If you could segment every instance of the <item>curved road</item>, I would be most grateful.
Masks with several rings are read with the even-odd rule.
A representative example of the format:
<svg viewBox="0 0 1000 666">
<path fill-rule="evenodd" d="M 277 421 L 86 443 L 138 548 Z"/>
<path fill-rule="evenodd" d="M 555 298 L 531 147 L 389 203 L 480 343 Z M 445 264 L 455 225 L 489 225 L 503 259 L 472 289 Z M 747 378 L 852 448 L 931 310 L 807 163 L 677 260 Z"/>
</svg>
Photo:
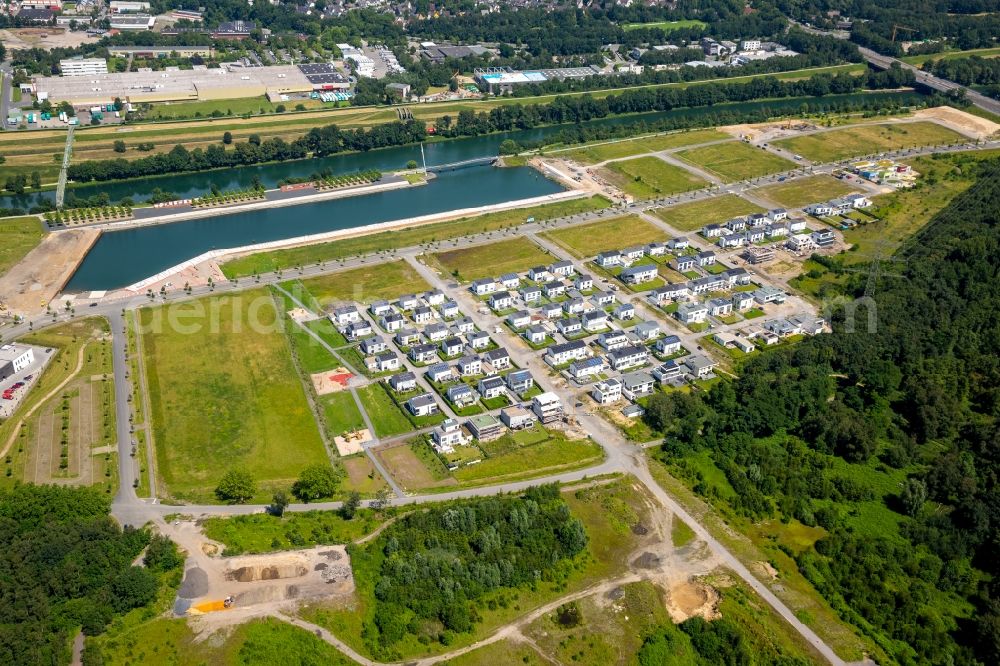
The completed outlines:
<svg viewBox="0 0 1000 666">
<path fill-rule="evenodd" d="M 111 512 L 122 524 L 141 525 L 171 513 L 199 515 L 228 515 L 258 513 L 264 511 L 264 506 L 169 506 L 139 499 L 133 488 L 136 477 L 136 467 L 132 452 L 131 413 L 124 311 L 151 304 L 189 300 L 211 293 L 235 292 L 257 284 L 274 284 L 290 277 L 321 275 L 400 257 L 405 258 L 431 282 L 461 302 L 485 331 L 496 323 L 470 305 L 468 293 L 463 289 L 451 286 L 414 258 L 424 250 L 421 246 L 374 256 L 321 264 L 282 274 L 263 275 L 256 282 L 248 279 L 192 289 L 190 294 L 180 290 L 153 297 L 138 295 L 113 301 L 95 301 L 93 306 L 39 320 L 40 326 L 87 316 L 101 315 L 108 318 L 112 328 L 120 484 Z M 667 493 L 651 477 L 641 446 L 626 441 L 614 426 L 601 418 L 583 412 L 575 414 L 580 424 L 606 452 L 604 462 L 589 468 L 528 480 L 438 494 L 408 496 L 393 500 L 397 504 L 414 504 L 521 491 L 530 486 L 548 482 L 570 482 L 608 473 L 632 474 L 644 484 L 663 506 L 686 522 L 721 560 L 765 601 L 824 658 L 833 664 L 845 663 L 765 585 Z M 735 194 L 777 182 L 779 178 L 793 179 L 818 173 L 828 173 L 850 163 L 846 160 L 835 164 L 817 165 L 757 179 L 706 188 L 695 192 L 537 223 L 523 225 L 516 231 L 486 233 L 442 243 L 452 248 L 492 242 L 506 235 L 535 232 L 561 225 L 572 225 L 708 198 L 725 191 Z M 999 141 L 899 151 L 885 155 L 901 158 L 936 152 L 951 152 L 1000 147 Z M 536 372 L 539 383 L 563 396 L 565 405 L 575 404 L 568 387 L 554 385 L 546 372 Z M 523 367 L 539 366 L 540 359 L 522 347 L 511 347 L 510 354 Z M 339 508 L 340 502 L 289 505 L 288 511 Z M 4 330 L 5 338 L 15 338 L 29 331 L 28 323 L 24 323 Z"/>
</svg>

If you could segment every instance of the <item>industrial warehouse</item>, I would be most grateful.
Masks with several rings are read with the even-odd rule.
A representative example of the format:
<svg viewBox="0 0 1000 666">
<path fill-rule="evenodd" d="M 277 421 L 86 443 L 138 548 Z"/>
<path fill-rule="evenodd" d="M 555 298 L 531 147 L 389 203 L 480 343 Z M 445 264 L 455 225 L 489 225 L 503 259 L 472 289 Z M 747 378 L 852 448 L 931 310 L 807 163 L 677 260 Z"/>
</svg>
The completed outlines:
<svg viewBox="0 0 1000 666">
<path fill-rule="evenodd" d="M 65 101 L 75 106 L 110 103 L 116 98 L 133 104 L 232 99 L 266 96 L 270 99 L 277 99 L 284 95 L 347 89 L 351 82 L 330 65 L 290 65 L 263 67 L 242 67 L 229 64 L 216 69 L 198 66 L 190 70 L 170 68 L 166 71 L 149 71 L 114 73 L 100 73 L 72 76 L 33 78 L 34 94 L 41 100 L 47 99 L 56 103 Z"/>
</svg>

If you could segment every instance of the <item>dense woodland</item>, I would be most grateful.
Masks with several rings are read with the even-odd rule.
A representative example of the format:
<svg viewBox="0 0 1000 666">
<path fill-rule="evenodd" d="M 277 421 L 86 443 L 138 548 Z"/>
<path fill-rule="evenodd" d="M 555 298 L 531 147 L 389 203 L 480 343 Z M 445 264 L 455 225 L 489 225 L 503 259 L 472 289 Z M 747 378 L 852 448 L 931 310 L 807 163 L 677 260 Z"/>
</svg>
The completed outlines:
<svg viewBox="0 0 1000 666">
<path fill-rule="evenodd" d="M 385 530 L 370 546 L 350 548 L 358 585 L 371 585 L 372 604 L 364 628 L 365 641 L 378 658 L 392 658 L 394 645 L 410 634 L 423 642 L 438 641 L 448 645 L 455 633 L 468 633 L 478 621 L 477 607 L 509 603 L 505 592 L 524 586 L 533 587 L 542 581 L 561 581 L 569 571 L 571 560 L 587 547 L 587 534 L 581 522 L 571 515 L 555 484 L 528 489 L 521 497 L 499 496 L 433 506 L 407 514 Z"/>
<path fill-rule="evenodd" d="M 87 635 L 100 634 L 115 617 L 152 602 L 158 589 L 160 573 L 177 568 L 181 562 L 171 541 L 153 537 L 145 530 L 122 529 L 109 516 L 110 498 L 96 490 L 51 486 L 20 485 L 0 494 L 0 602 L 0 664 L 64 664 L 70 661 L 71 638 L 80 628 Z M 149 545 L 145 568 L 132 566 L 134 559 Z"/>
<path fill-rule="evenodd" d="M 655 399 L 650 417 L 668 432 L 661 456 L 678 474 L 689 479 L 698 493 L 753 521 L 774 518 L 822 527 L 826 534 L 811 548 L 793 553 L 802 572 L 844 618 L 873 637 L 888 654 L 902 663 L 1000 664 L 1000 567 L 995 556 L 1000 545 L 1000 321 L 995 304 L 1000 296 L 1000 160 L 963 165 L 979 171 L 974 185 L 938 214 L 907 248 L 902 279 L 886 278 L 875 296 L 876 326 L 868 329 L 863 302 L 851 322 L 843 310 L 834 318 L 834 332 L 750 358 L 740 369 L 740 378 L 715 384 L 705 395 L 673 394 Z M 725 485 L 709 479 L 697 461 L 706 457 L 725 476 Z M 874 479 L 894 478 L 888 490 Z"/>
</svg>

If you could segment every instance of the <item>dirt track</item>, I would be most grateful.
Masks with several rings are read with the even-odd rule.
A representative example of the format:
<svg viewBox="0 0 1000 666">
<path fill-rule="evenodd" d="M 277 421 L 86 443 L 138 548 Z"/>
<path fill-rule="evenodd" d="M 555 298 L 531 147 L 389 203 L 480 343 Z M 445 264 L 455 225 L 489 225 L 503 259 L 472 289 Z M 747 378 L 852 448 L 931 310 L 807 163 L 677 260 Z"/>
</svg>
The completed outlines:
<svg viewBox="0 0 1000 666">
<path fill-rule="evenodd" d="M 100 235 L 99 231 L 92 229 L 75 229 L 48 234 L 37 247 L 32 250 L 4 276 L 0 277 L 0 294 L 4 295 L 7 306 L 11 313 L 21 314 L 27 317 L 34 316 L 44 312 L 46 307 L 58 294 Z"/>
</svg>

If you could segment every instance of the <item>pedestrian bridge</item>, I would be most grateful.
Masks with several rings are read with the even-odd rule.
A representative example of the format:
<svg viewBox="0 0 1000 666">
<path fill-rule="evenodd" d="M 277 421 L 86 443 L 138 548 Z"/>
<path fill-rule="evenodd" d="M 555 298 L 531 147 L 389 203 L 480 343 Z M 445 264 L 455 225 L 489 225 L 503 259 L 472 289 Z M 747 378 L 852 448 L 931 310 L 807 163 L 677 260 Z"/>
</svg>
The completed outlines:
<svg viewBox="0 0 1000 666">
<path fill-rule="evenodd" d="M 469 167 L 494 164 L 499 160 L 499 156 L 487 156 L 438 165 L 427 165 L 426 170 L 430 172 L 450 171 Z"/>
</svg>

